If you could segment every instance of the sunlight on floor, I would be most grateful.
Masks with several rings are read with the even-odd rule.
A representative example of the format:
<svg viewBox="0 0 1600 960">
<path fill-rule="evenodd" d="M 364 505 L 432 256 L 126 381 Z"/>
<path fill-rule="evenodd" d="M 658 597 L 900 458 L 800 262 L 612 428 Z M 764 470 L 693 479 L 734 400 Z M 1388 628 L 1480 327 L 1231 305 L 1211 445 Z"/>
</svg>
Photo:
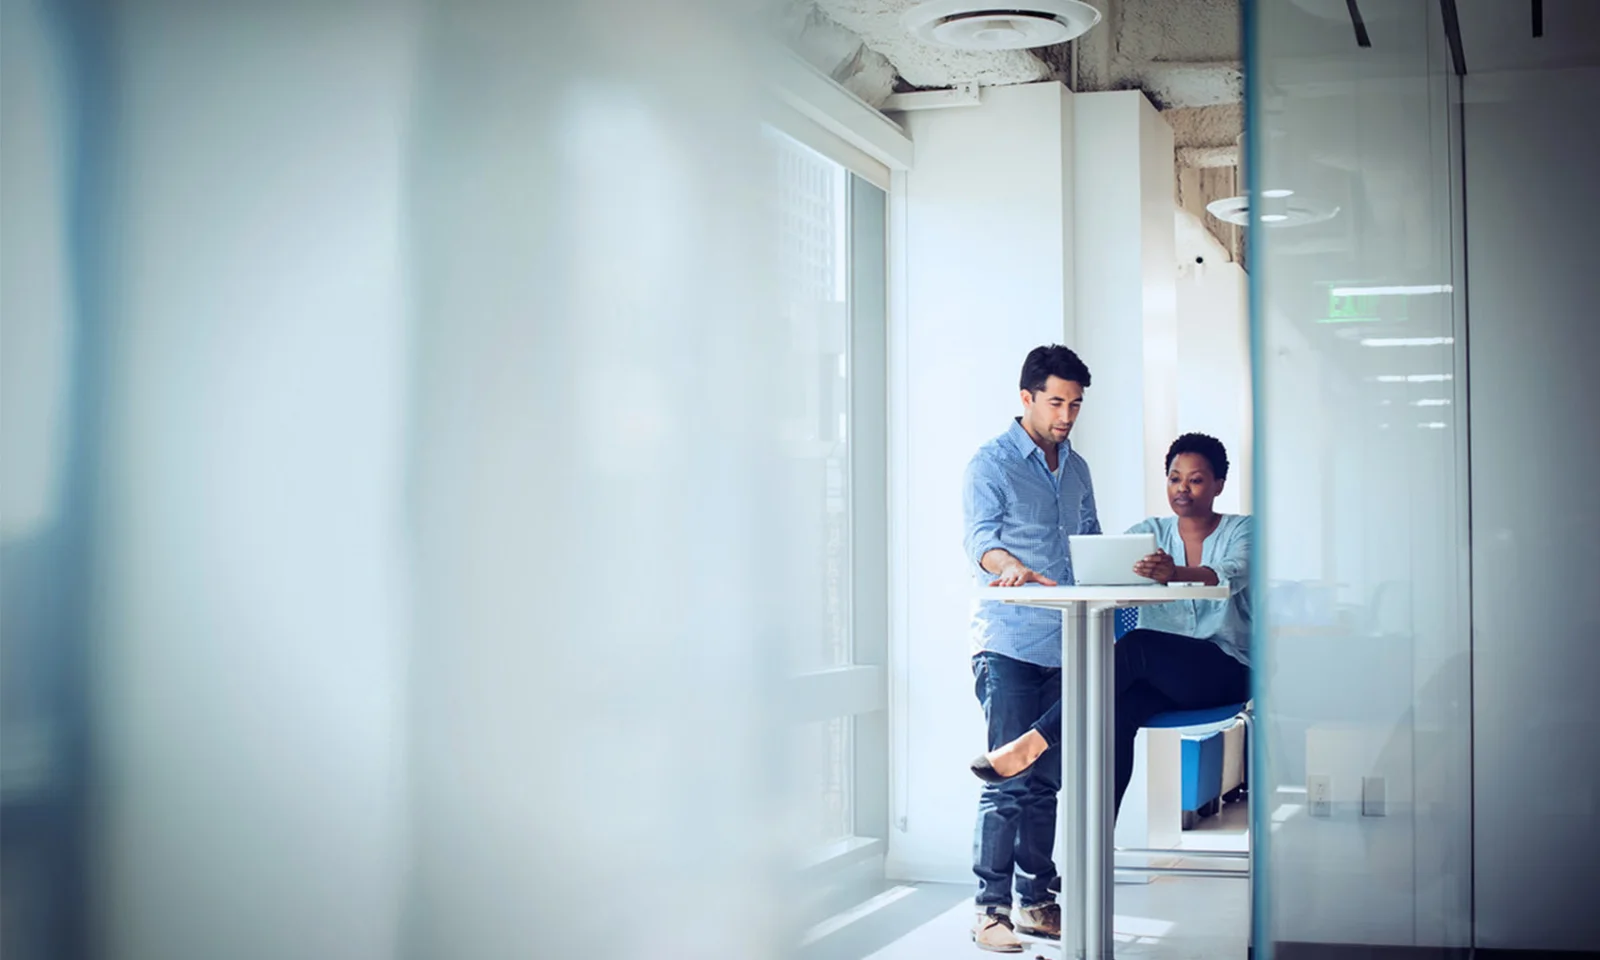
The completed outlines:
<svg viewBox="0 0 1600 960">
<path fill-rule="evenodd" d="M 1245 955 L 1248 933 L 1248 884 L 1239 880 L 1165 877 L 1146 883 L 1118 883 L 1113 931 L 1118 960 L 1235 960 Z M 903 883 L 850 912 L 876 911 L 880 920 L 891 920 L 894 911 L 936 893 L 947 897 L 941 905 L 872 942 L 852 942 L 852 930 L 867 925 L 828 921 L 834 937 L 817 937 L 818 956 L 875 960 L 938 960 L 997 956 L 980 950 L 970 940 L 975 910 L 969 885 Z M 1247 806 L 1237 803 L 1196 830 L 1185 833 L 1184 847 L 1244 850 Z M 1024 952 L 1009 955 L 1035 960 L 1061 960 L 1060 943 L 1023 936 Z"/>
<path fill-rule="evenodd" d="M 868 915 L 884 908 L 914 893 L 916 887 L 908 885 L 899 885 L 875 896 L 851 909 L 835 915 L 811 928 L 802 941 L 802 945 L 811 944 L 831 934 Z"/>
<path fill-rule="evenodd" d="M 1170 922 L 1148 918 L 1116 915 L 1114 919 L 1114 936 L 1118 941 L 1154 942 L 1166 936 L 1173 928 L 1174 924 Z"/>
</svg>

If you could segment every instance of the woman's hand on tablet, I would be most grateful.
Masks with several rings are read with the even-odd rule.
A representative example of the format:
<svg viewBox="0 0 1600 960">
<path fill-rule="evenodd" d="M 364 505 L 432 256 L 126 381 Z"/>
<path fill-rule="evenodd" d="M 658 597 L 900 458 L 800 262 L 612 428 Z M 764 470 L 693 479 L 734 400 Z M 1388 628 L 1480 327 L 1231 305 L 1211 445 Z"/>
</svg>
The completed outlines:
<svg viewBox="0 0 1600 960">
<path fill-rule="evenodd" d="M 1173 578 L 1177 569 L 1173 558 L 1164 551 L 1159 550 L 1135 563 L 1132 571 L 1137 575 L 1147 577 L 1163 585 L 1169 583 Z"/>
</svg>

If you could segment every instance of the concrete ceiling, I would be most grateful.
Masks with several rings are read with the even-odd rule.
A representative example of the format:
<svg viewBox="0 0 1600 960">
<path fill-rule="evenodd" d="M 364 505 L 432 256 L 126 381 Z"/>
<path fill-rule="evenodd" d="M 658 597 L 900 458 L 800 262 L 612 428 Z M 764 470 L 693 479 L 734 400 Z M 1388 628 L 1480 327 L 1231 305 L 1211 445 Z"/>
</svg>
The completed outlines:
<svg viewBox="0 0 1600 960">
<path fill-rule="evenodd" d="M 1068 45 L 1031 51 L 972 52 L 947 49 L 917 41 L 900 24 L 901 15 L 920 0 L 784 0 L 785 33 L 791 44 L 836 79 L 893 69 L 898 89 L 946 88 L 974 82 L 984 86 L 1027 83 L 1056 78 L 1081 91 L 1142 88 L 1159 109 L 1188 111 L 1175 126 L 1180 147 L 1230 147 L 1238 133 L 1242 82 L 1238 0 L 1089 0 L 1102 11 L 1103 21 L 1078 41 L 1077 77 L 1071 77 L 1072 53 Z M 879 83 L 861 82 L 868 103 L 880 104 L 890 93 Z"/>
<path fill-rule="evenodd" d="M 1161 111 L 1175 134 L 1180 263 L 1224 249 L 1237 258 L 1244 233 L 1204 213 L 1206 202 L 1239 193 L 1237 139 L 1243 127 L 1239 0 L 1088 0 L 1102 11 L 1102 22 L 1071 47 L 1000 53 L 956 52 L 914 41 L 900 26 L 900 15 L 919 0 L 768 0 L 782 9 L 785 39 L 793 48 L 870 104 L 881 108 L 892 92 L 969 84 L 996 85 L 1059 79 L 1078 91 L 1140 88 Z M 1426 114 L 1428 92 L 1416 39 L 1434 31 L 1444 5 L 1359 0 L 1359 10 L 1372 39 L 1369 49 L 1358 46 L 1348 0 L 1293 0 L 1269 7 L 1272 51 L 1262 75 L 1264 137 L 1289 132 L 1307 155 L 1302 168 L 1323 172 L 1320 188 L 1348 211 L 1342 230 L 1357 218 L 1422 220 L 1431 186 L 1412 169 L 1382 161 L 1405 151 L 1373 149 L 1374 143 L 1420 137 L 1415 118 Z M 1540 36 L 1534 36 L 1532 0 L 1451 0 L 1458 12 L 1467 74 L 1516 69 L 1548 69 L 1600 65 L 1600 0 L 1543 0 Z M 1362 124 L 1318 121 L 1329 110 L 1361 112 Z M 1327 243 L 1332 226 L 1307 233 L 1306 244 Z M 1447 57 L 1448 51 L 1429 49 L 1428 58 Z M 1374 256 L 1399 257 L 1396 251 L 1373 251 Z"/>
<path fill-rule="evenodd" d="M 1237 139 L 1242 129 L 1242 87 L 1239 0 L 1088 0 L 1102 12 L 1102 22 L 1078 41 L 1075 77 L 1071 45 L 1028 51 L 971 52 L 946 49 L 915 40 L 900 25 L 901 14 L 921 0 L 778 0 L 783 6 L 785 40 L 810 61 L 873 106 L 880 106 L 896 90 L 937 89 L 972 83 L 989 86 L 1059 79 L 1078 91 L 1142 89 L 1173 127 L 1179 171 L 1180 234 L 1200 240 L 1207 234 L 1231 251 L 1237 251 L 1238 231 L 1204 214 L 1205 202 L 1234 194 Z M 1185 177 L 1185 169 L 1207 171 Z"/>
<path fill-rule="evenodd" d="M 895 88 L 899 69 L 881 53 L 867 44 L 862 37 L 826 15 L 813 0 L 776 0 L 775 19 L 781 40 L 814 66 L 874 107 L 880 107 Z"/>
</svg>

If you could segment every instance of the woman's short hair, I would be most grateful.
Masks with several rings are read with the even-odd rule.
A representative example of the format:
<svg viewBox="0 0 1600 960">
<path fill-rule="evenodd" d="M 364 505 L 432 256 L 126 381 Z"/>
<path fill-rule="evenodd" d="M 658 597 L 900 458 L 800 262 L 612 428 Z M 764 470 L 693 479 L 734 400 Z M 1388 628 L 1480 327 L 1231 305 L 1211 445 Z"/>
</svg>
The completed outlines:
<svg viewBox="0 0 1600 960">
<path fill-rule="evenodd" d="M 1166 470 L 1170 472 L 1172 464 L 1178 455 L 1188 453 L 1200 455 L 1206 459 L 1216 479 L 1225 481 L 1229 467 L 1229 462 L 1224 445 L 1214 437 L 1199 433 L 1187 433 L 1178 437 L 1170 446 L 1166 455 Z"/>
</svg>

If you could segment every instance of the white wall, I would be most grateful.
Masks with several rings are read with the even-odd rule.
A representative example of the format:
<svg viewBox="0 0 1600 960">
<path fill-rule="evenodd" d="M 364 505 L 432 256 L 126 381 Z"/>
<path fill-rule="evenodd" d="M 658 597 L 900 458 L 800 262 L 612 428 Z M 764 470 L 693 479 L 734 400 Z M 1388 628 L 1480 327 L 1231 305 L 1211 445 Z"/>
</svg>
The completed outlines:
<svg viewBox="0 0 1600 960">
<path fill-rule="evenodd" d="M 1167 512 L 1160 458 L 1175 434 L 1177 379 L 1177 303 L 1175 258 L 1173 136 L 1170 128 L 1139 90 L 1075 95 L 1074 151 L 1075 295 L 1080 351 L 1094 378 L 1074 440 L 1089 459 L 1103 528 L 1117 533 L 1151 514 Z"/>
<path fill-rule="evenodd" d="M 897 306 L 891 310 L 891 537 L 894 543 L 893 745 L 895 781 L 888 871 L 898 877 L 968 881 L 978 784 L 965 767 L 984 747 L 982 711 L 973 695 L 968 634 L 970 573 L 961 550 L 961 475 L 971 454 L 1020 412 L 1016 381 L 1025 352 L 1042 343 L 1064 342 L 1078 350 L 1094 374 L 1073 444 L 1090 462 L 1104 526 L 1118 530 L 1165 506 L 1158 461 L 1176 431 L 1177 310 L 1171 131 L 1139 93 L 1071 94 L 1056 83 L 986 89 L 982 107 L 912 113 L 906 120 L 918 157 L 894 198 L 891 245 Z"/>
<path fill-rule="evenodd" d="M 1230 460 L 1229 478 L 1216 506 L 1225 513 L 1249 513 L 1252 463 L 1251 376 L 1248 335 L 1247 276 L 1237 263 L 1208 261 L 1205 265 L 1180 264 L 1176 283 L 1177 327 L 1176 427 L 1173 435 L 1196 431 L 1217 437 L 1225 446 Z"/>
<path fill-rule="evenodd" d="M 1591 116 L 1600 93 L 1600 70 L 1468 76 L 1464 117 L 1470 314 L 1473 574 L 1474 858 L 1477 947 L 1588 951 L 1600 943 L 1600 914 L 1593 909 L 1593 852 L 1600 849 L 1600 769 L 1593 746 L 1600 740 L 1595 684 L 1600 675 L 1600 613 L 1586 597 L 1600 522 L 1593 366 L 1600 344 L 1593 304 L 1595 216 L 1600 204 L 1593 160 L 1600 145 L 1592 124 L 1574 121 Z"/>
<path fill-rule="evenodd" d="M 1126 253 L 1137 258 L 1140 268 L 1138 310 L 1122 314 L 1120 309 L 1083 327 L 1087 330 L 1100 330 L 1107 323 L 1129 324 L 1137 320 L 1142 331 L 1143 459 L 1139 464 L 1144 492 L 1143 516 L 1168 513 L 1164 470 L 1161 465 L 1164 453 L 1176 433 L 1179 357 L 1177 322 L 1174 135 L 1170 126 L 1141 91 L 1119 91 L 1112 94 L 1114 105 L 1108 113 L 1137 113 L 1136 168 L 1139 172 L 1139 230 L 1136 244 Z M 1086 148 L 1103 161 L 1112 155 L 1111 142 L 1126 150 L 1126 140 L 1102 140 L 1092 121 L 1100 118 L 1094 101 L 1084 115 L 1092 122 L 1078 127 L 1077 140 L 1081 167 Z M 1079 175 L 1077 188 L 1097 190 L 1109 168 L 1094 165 L 1095 178 Z M 1104 253 L 1109 247 L 1093 236 L 1093 248 Z M 1090 221 L 1079 218 L 1081 229 L 1092 229 Z M 1120 483 L 1120 475 L 1109 475 L 1108 480 Z M 1088 292 L 1088 284 L 1079 284 L 1080 292 Z M 1091 247 L 1086 241 L 1079 252 Z"/>
<path fill-rule="evenodd" d="M 1162 458 L 1176 431 L 1180 387 L 1173 133 L 1141 91 L 1084 93 L 1075 97 L 1074 150 L 1075 293 L 1080 350 L 1094 377 L 1074 439 L 1091 464 L 1102 528 L 1118 533 L 1149 515 L 1167 513 Z M 1141 736 L 1135 770 L 1117 822 L 1117 843 L 1124 846 L 1161 846 L 1176 843 L 1181 833 L 1178 747 L 1176 736 Z"/>
<path fill-rule="evenodd" d="M 962 545 L 961 481 L 966 462 L 983 442 L 1003 431 L 1020 411 L 1017 380 L 1025 353 L 1039 344 L 1075 341 L 1069 266 L 1072 261 L 1072 95 L 1058 83 L 985 89 L 981 107 L 912 113 L 905 118 L 918 158 L 891 202 L 892 295 L 890 341 L 891 540 L 898 550 L 893 563 L 892 752 L 895 776 L 887 870 L 894 878 L 970 880 L 971 840 L 980 785 L 966 767 L 985 747 L 981 709 L 973 693 L 968 631 L 970 576 Z"/>
</svg>

